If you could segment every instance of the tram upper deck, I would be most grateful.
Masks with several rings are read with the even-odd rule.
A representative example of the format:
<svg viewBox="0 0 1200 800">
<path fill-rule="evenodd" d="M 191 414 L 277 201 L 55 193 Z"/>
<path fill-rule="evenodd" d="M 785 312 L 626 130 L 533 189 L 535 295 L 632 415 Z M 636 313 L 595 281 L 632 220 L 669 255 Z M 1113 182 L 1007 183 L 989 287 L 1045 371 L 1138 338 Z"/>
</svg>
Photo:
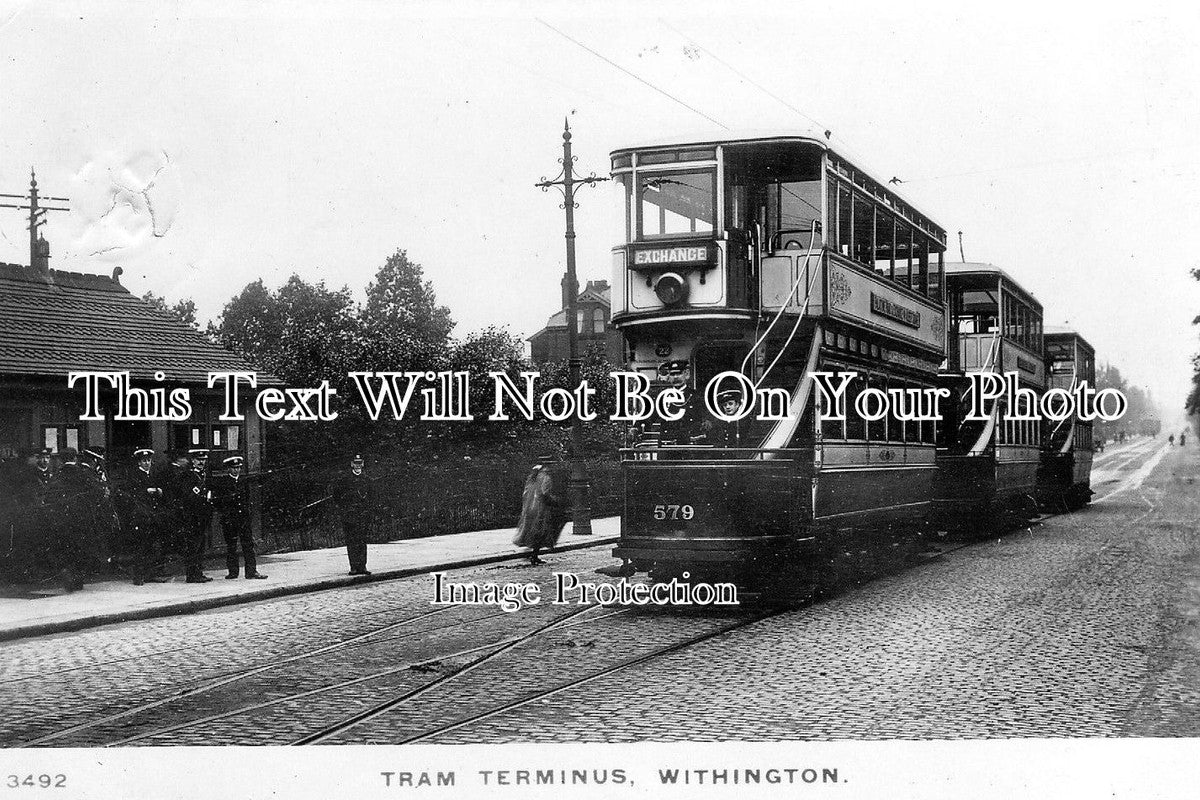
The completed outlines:
<svg viewBox="0 0 1200 800">
<path fill-rule="evenodd" d="M 813 440 L 811 371 L 847 368 L 910 386 L 929 385 L 945 356 L 944 230 L 887 186 L 839 154 L 818 136 L 784 134 L 682 139 L 614 150 L 611 170 L 623 221 L 613 252 L 612 322 L 623 331 L 630 369 L 645 375 L 654 387 L 682 386 L 692 395 L 702 394 L 709 380 L 726 370 L 740 372 L 764 390 L 784 390 L 791 398 L 789 413 L 798 423 L 740 425 L 735 436 L 722 437 L 738 447 L 769 451 L 810 446 Z M 713 444 L 713 435 L 696 436 L 687 424 L 665 424 L 634 439 L 639 446 Z M 692 426 L 712 427 L 701 412 L 688 415 Z"/>
<path fill-rule="evenodd" d="M 623 226 L 614 249 L 613 323 L 623 329 L 634 348 L 635 368 L 653 372 L 654 355 L 637 351 L 636 346 L 665 330 L 701 329 L 733 336 L 752 328 L 768 313 L 842 321 L 942 360 L 945 343 L 943 260 L 946 232 L 895 192 L 832 150 L 823 139 L 802 134 L 741 138 L 684 139 L 612 152 L 612 177 L 624 209 Z"/>
<path fill-rule="evenodd" d="M 991 264 L 966 262 L 946 264 L 947 299 L 950 322 L 946 371 L 959 374 L 974 371 L 1017 372 L 1022 382 L 1039 389 L 1045 389 L 1046 375 L 1043 359 L 1043 307 L 1033 296 L 1003 270 Z"/>
</svg>

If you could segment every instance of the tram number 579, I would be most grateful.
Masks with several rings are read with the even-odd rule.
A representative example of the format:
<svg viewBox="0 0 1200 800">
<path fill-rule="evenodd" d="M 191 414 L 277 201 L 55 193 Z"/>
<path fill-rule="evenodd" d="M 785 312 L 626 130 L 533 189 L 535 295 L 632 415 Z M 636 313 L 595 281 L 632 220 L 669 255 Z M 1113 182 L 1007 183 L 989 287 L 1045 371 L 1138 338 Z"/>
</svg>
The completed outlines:
<svg viewBox="0 0 1200 800">
<path fill-rule="evenodd" d="M 653 518 L 660 521 L 665 520 L 689 520 L 693 519 L 695 515 L 694 506 L 686 504 L 682 505 L 674 504 L 656 504 L 653 510 Z"/>
</svg>

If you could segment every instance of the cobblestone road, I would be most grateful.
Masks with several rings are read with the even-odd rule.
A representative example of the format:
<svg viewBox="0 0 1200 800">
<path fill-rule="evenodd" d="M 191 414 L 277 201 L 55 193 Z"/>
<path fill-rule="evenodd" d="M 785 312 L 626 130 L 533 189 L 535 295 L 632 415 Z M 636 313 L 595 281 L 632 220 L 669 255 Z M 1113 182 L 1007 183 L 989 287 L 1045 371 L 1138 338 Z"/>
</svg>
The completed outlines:
<svg viewBox="0 0 1200 800">
<path fill-rule="evenodd" d="M 413 697 L 324 739 L 332 743 L 565 741 L 728 740 L 1200 735 L 1200 552 L 1197 529 L 1200 457 L 1173 449 L 1143 481 L 1137 471 L 1155 451 L 1149 447 L 1100 471 L 1099 505 L 991 541 L 974 544 L 819 602 L 758 621 L 753 610 L 694 613 L 593 608 L 525 641 L 516 640 L 578 609 L 545 604 L 506 614 L 491 607 L 431 608 L 432 578 L 425 576 L 199 613 L 0 645 L 0 741 L 7 745 L 288 744 L 403 694 Z M 611 562 L 604 548 L 551 556 L 547 567 L 491 566 L 453 572 L 454 581 L 539 582 L 548 597 L 552 570 L 576 571 L 583 580 L 605 580 L 591 570 Z M 457 678 L 447 675 L 507 643 L 514 646 Z"/>
</svg>

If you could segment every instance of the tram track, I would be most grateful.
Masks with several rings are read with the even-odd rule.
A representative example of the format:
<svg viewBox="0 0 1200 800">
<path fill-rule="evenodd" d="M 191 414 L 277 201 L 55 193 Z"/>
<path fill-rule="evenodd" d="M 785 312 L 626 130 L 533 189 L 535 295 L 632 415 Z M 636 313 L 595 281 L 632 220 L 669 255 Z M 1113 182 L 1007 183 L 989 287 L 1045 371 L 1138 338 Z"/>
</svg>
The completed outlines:
<svg viewBox="0 0 1200 800">
<path fill-rule="evenodd" d="M 346 690 L 355 690 L 358 703 L 374 698 L 369 687 L 375 683 L 386 693 L 388 678 L 410 679 L 403 673 L 447 670 L 432 680 L 394 693 L 349 716 L 327 724 L 328 716 L 313 721 L 313 730 L 292 742 L 297 745 L 315 744 L 337 739 L 349 731 L 376 722 L 441 688 L 454 683 L 469 684 L 473 673 L 504 659 L 504 654 L 562 629 L 595 624 L 631 612 L 625 607 L 581 619 L 585 613 L 608 607 L 589 606 L 557 616 L 524 635 L 510 636 L 468 647 L 459 647 L 428 657 L 357 675 L 254 702 L 234 701 L 235 706 L 185 719 L 163 720 L 172 703 L 186 702 L 265 673 L 314 658 L 352 652 L 358 647 L 384 646 L 404 638 L 463 627 L 508 615 L 501 611 L 393 636 L 382 636 L 457 607 L 440 608 L 380 626 L 347 639 L 237 671 L 180 692 L 24 741 L 18 746 L 61 745 L 117 746 L 171 743 L 170 735 L 222 724 L 246 725 L 255 712 L 287 713 L 289 704 L 303 710 L 309 700 L 326 700 L 326 708 L 344 703 Z M 566 675 L 567 680 L 524 688 L 522 694 L 425 730 L 407 730 L 386 742 L 399 743 L 422 742 L 636 666 L 796 609 L 795 602 L 693 634 L 681 639 L 589 670 L 584 674 Z M 947 541 L 934 543 L 934 548 L 871 576 L 872 580 L 945 557 L 980 541 Z M 629 638 L 631 627 L 621 626 L 603 632 L 618 643 Z M 690 615 L 691 624 L 707 625 L 712 616 Z M 1045 515 L 1019 528 L 1031 528 L 1056 515 Z M 452 704 L 445 713 L 430 716 L 441 721 L 457 710 Z M 446 662 L 476 656 L 463 665 L 448 667 Z M 376 653 L 357 662 L 368 665 L 381 657 Z M 203 703 L 190 706 L 190 712 L 206 711 Z M 284 684 L 301 680 L 300 674 L 290 674 Z M 566 661 L 572 671 L 580 666 L 577 661 Z M 135 719 L 144 713 L 157 719 Z M 613 650 L 604 654 L 604 658 L 614 658 Z"/>
<path fill-rule="evenodd" d="M 191 700 L 263 674 L 311 659 L 353 651 L 357 648 L 389 645 L 403 639 L 460 629 L 508 616 L 504 611 L 493 611 L 446 624 L 390 636 L 379 635 L 409 626 L 428 618 L 461 609 L 456 606 L 446 606 L 381 626 L 343 640 L 221 675 L 197 685 L 102 716 L 76 724 L 9 746 L 21 747 L 51 745 L 82 734 L 130 721 L 139 716 L 166 708 L 181 701 Z M 124 738 L 117 742 L 87 742 L 104 746 L 138 741 L 158 735 L 167 730 L 183 730 L 201 723 L 226 718 L 249 711 L 367 681 L 418 667 L 431 659 L 425 659 L 421 662 L 406 663 L 402 666 L 379 671 L 369 675 L 275 698 L 270 701 L 243 706 L 225 712 L 187 721 Z M 511 637 L 500 641 L 439 655 L 438 659 L 453 658 L 483 649 L 492 648 L 510 641 Z M 602 619 L 618 612 L 598 617 Z"/>
<path fill-rule="evenodd" d="M 210 692 L 215 690 L 283 666 L 339 650 L 350 648 L 382 633 L 414 624 L 424 619 L 451 611 L 455 607 L 445 607 L 415 615 L 371 630 L 346 639 L 251 667 L 234 671 L 195 686 L 186 688 L 164 697 L 149 701 L 97 719 L 71 726 L 14 746 L 35 746 L 49 743 L 86 730 L 124 719 L 159 708 L 182 699 Z M 481 618 L 462 621 L 455 625 L 461 625 L 496 616 L 501 612 Z"/>
</svg>

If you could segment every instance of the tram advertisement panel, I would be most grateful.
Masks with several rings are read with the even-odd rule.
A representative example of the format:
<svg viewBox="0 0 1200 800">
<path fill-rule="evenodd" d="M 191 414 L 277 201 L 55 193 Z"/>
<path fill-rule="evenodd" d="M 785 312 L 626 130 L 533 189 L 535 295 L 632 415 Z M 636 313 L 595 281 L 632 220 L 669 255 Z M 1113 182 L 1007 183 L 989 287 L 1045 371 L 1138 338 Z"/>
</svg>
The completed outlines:
<svg viewBox="0 0 1200 800">
<path fill-rule="evenodd" d="M 896 289 L 893 283 L 845 265 L 831 257 L 827 266 L 828 282 L 826 294 L 830 316 L 847 319 L 903 340 L 921 345 L 930 350 L 942 350 L 945 345 L 945 315 L 940 306 Z"/>
</svg>

